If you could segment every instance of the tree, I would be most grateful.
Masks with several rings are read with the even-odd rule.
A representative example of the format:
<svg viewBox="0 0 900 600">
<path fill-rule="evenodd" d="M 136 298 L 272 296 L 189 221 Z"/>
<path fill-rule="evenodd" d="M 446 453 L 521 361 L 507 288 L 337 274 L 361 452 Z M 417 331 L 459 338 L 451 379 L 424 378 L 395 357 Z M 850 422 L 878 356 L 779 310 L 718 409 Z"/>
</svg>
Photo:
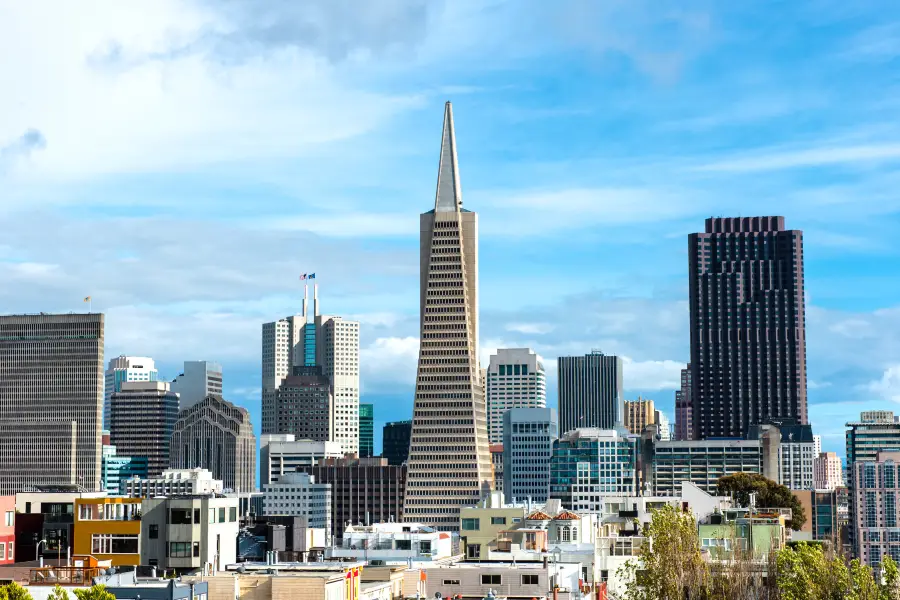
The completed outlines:
<svg viewBox="0 0 900 600">
<path fill-rule="evenodd" d="M 749 473 L 738 473 L 721 477 L 717 483 L 717 490 L 720 495 L 731 495 L 739 505 L 746 507 L 750 506 L 750 493 L 756 494 L 755 506 L 762 508 L 790 508 L 792 512 L 791 526 L 792 530 L 799 530 L 806 521 L 805 511 L 799 501 L 786 486 L 777 483 L 759 474 Z"/>
<path fill-rule="evenodd" d="M 57 584 L 48 596 L 48 600 L 70 600 L 70 597 L 67 591 L 59 585 Z"/>
<path fill-rule="evenodd" d="M 882 567 L 883 579 L 880 600 L 900 600 L 900 569 L 897 564 L 890 555 L 887 555 L 882 562 Z"/>
<path fill-rule="evenodd" d="M 115 596 L 111 593 L 107 591 L 105 585 L 99 584 L 89 588 L 81 589 L 74 589 L 73 591 L 77 599 L 78 600 L 116 600 Z"/>
<path fill-rule="evenodd" d="M 776 581 L 782 600 L 844 600 L 851 588 L 851 576 L 847 566 L 841 557 L 830 550 L 826 553 L 821 546 L 802 543 L 779 550 L 776 555 Z"/>
<path fill-rule="evenodd" d="M 15 582 L 13 582 L 5 586 L 5 593 L 4 600 L 33 600 L 31 594 L 23 587 Z"/>
</svg>

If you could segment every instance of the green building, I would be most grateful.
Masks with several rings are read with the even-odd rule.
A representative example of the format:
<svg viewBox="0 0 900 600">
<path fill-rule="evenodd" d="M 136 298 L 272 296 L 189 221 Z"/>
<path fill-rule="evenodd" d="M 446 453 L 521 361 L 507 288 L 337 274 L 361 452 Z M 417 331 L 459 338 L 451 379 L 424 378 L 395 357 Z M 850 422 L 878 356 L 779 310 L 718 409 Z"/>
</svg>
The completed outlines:
<svg viewBox="0 0 900 600">
<path fill-rule="evenodd" d="M 360 457 L 370 457 L 374 456 L 374 405 L 370 403 L 360 403 L 359 408 L 359 453 Z"/>
<path fill-rule="evenodd" d="M 754 509 L 739 508 L 711 514 L 697 527 L 702 549 L 708 551 L 712 560 L 727 560 L 733 558 L 736 550 L 745 552 L 752 548 L 752 558 L 759 560 L 767 560 L 770 553 L 784 547 L 788 537 L 787 533 L 790 509 Z"/>
</svg>

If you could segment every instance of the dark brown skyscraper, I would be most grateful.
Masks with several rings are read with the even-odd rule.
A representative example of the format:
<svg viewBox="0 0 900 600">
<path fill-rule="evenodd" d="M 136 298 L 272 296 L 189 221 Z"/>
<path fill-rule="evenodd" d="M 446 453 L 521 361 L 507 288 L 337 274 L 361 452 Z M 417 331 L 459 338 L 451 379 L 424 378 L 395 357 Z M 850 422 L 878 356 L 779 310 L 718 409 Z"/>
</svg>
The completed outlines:
<svg viewBox="0 0 900 600">
<path fill-rule="evenodd" d="M 690 284 L 692 419 L 695 439 L 743 436 L 750 425 L 772 419 L 785 423 L 807 423 L 805 319 L 802 231 L 784 230 L 784 217 L 711 218 L 706 220 L 705 232 L 689 235 L 689 272 Z"/>
</svg>

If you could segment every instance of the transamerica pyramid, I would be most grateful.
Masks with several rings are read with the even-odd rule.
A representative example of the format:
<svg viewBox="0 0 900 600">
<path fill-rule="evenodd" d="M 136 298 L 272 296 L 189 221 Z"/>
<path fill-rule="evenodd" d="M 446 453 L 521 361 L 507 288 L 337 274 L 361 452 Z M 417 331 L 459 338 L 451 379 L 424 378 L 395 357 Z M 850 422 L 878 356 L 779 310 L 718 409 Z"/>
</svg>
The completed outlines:
<svg viewBox="0 0 900 600">
<path fill-rule="evenodd" d="M 410 522 L 420 522 L 444 531 L 458 530 L 460 508 L 475 505 L 483 493 L 491 489 L 493 479 L 487 432 L 486 407 L 478 359 L 478 320 L 477 287 L 478 273 L 476 213 L 463 209 L 451 104 L 446 102 L 437 186 L 434 208 L 420 216 L 420 347 L 403 518 Z"/>
</svg>

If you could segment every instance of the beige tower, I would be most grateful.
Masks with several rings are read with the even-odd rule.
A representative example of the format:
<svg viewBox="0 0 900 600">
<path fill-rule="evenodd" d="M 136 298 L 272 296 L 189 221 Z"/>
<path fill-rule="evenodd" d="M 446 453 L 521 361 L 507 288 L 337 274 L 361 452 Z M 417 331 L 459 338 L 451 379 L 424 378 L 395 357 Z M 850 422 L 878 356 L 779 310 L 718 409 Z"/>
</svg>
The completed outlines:
<svg viewBox="0 0 900 600">
<path fill-rule="evenodd" d="M 451 105 L 448 101 L 445 110 L 435 209 L 421 215 L 420 224 L 420 347 L 404 509 L 404 520 L 425 523 L 443 531 L 458 530 L 460 508 L 474 505 L 483 493 L 492 489 L 492 469 L 488 442 L 485 397 L 478 360 L 477 247 L 477 214 L 462 208 L 462 204 Z"/>
</svg>

